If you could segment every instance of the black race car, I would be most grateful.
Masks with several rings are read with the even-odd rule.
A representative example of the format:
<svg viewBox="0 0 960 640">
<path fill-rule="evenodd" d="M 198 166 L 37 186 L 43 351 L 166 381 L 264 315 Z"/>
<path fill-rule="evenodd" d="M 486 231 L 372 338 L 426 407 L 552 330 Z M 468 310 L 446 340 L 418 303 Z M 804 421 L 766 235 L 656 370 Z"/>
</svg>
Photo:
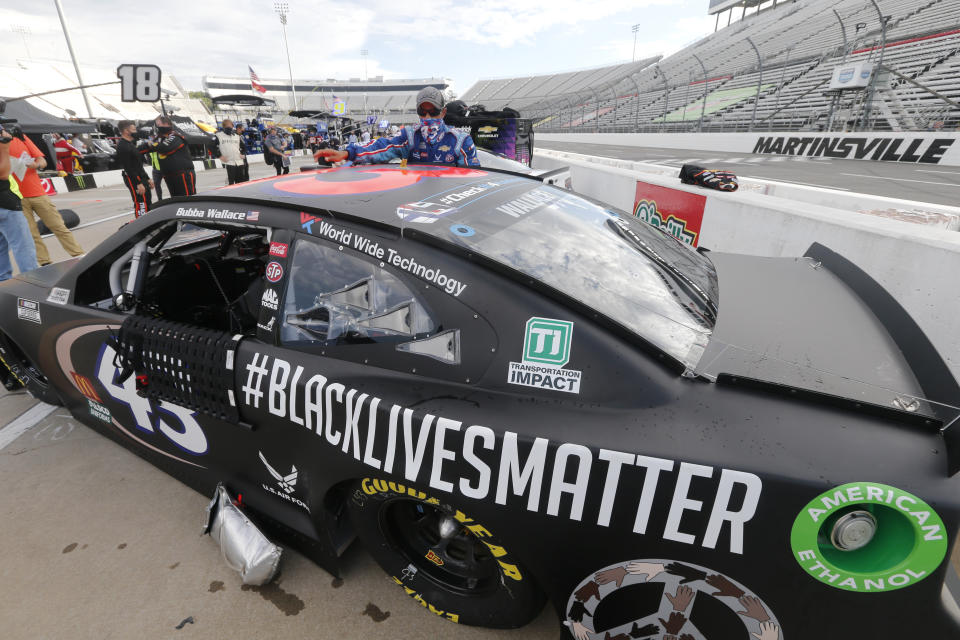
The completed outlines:
<svg viewBox="0 0 960 640">
<path fill-rule="evenodd" d="M 960 392 L 946 365 L 907 314 L 864 272 L 824 246 L 814 245 L 803 259 L 774 259 L 698 251 L 633 217 L 528 176 L 480 168 L 360 166 L 255 181 L 165 203 L 124 227 L 82 259 L 28 272 L 0 286 L 0 352 L 11 372 L 41 399 L 66 405 L 74 416 L 208 496 L 222 482 L 256 523 L 336 575 L 344 548 L 357 536 L 397 585 L 431 613 L 459 623 L 505 628 L 524 625 L 550 600 L 574 637 L 596 639 L 952 638 L 960 634 L 955 598 L 957 575 L 948 558 L 960 521 L 956 418 Z"/>
</svg>

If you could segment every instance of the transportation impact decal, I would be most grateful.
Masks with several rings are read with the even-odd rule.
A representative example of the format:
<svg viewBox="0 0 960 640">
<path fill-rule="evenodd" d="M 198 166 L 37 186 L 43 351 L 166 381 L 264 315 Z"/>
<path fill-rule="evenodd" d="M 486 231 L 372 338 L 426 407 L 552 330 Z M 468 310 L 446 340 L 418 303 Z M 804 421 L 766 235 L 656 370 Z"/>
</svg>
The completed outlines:
<svg viewBox="0 0 960 640">
<path fill-rule="evenodd" d="M 634 216 L 691 246 L 697 247 L 702 226 L 706 201 L 706 197 L 680 190 L 647 183 L 637 180 L 634 208 Z"/>
<path fill-rule="evenodd" d="M 815 579 L 829 586 L 844 590 L 867 593 L 891 591 L 912 585 L 927 577 L 941 565 L 947 553 L 947 533 L 942 519 L 929 505 L 914 495 L 891 486 L 876 483 L 854 482 L 837 487 L 818 496 L 807 505 L 796 518 L 791 533 L 791 547 L 795 558 L 802 568 Z"/>
<path fill-rule="evenodd" d="M 507 383 L 579 394 L 582 371 L 561 368 L 569 362 L 570 356 L 574 322 L 534 317 L 527 320 L 521 362 L 509 362 Z"/>
<path fill-rule="evenodd" d="M 264 185 L 284 194 L 292 194 L 316 196 L 334 196 L 355 195 L 395 190 L 412 186 L 427 178 L 483 178 L 489 174 L 485 171 L 470 168 L 422 166 L 404 168 L 386 165 L 379 165 L 366 168 L 344 171 L 340 168 L 323 169 L 296 176 L 268 181 Z"/>
<path fill-rule="evenodd" d="M 764 640 L 782 640 L 781 627 L 775 615 L 762 599 L 742 584 L 719 572 L 687 562 L 667 559 L 637 559 L 608 566 L 583 580 L 575 589 L 567 603 L 565 623 L 578 640 L 640 639 L 737 638 Z"/>
<path fill-rule="evenodd" d="M 547 438 L 523 438 L 514 430 L 499 430 L 394 404 L 268 353 L 254 352 L 239 362 L 240 401 L 253 424 L 274 417 L 315 436 L 317 441 L 383 473 L 392 473 L 411 483 L 422 483 L 434 490 L 504 505 L 511 501 L 530 511 L 610 527 L 612 521 L 636 534 L 711 549 L 721 548 L 735 554 L 743 555 L 745 527 L 755 516 L 762 491 L 762 481 L 756 474 L 606 449 L 595 450 L 577 443 L 551 443 Z M 699 511 L 698 525 L 689 524 Z"/>
</svg>

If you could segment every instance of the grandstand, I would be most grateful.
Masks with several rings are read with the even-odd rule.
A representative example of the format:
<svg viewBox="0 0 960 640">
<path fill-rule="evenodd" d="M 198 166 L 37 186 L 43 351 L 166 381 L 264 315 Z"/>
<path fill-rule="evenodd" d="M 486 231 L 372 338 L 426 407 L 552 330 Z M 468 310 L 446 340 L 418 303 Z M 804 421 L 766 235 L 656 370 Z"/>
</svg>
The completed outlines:
<svg viewBox="0 0 960 640">
<path fill-rule="evenodd" d="M 312 110 L 332 114 L 334 101 L 341 100 L 345 102 L 345 113 L 339 114 L 355 119 L 364 119 L 368 114 L 387 119 L 393 124 L 405 124 L 417 121 L 415 99 L 418 91 L 427 86 L 433 86 L 445 91 L 449 90 L 451 80 L 440 78 L 386 80 L 380 75 L 365 81 L 355 78 L 348 80 L 295 80 L 297 99 L 296 110 Z M 253 94 L 249 77 L 204 76 L 202 81 L 204 89 L 213 97 L 234 94 Z M 261 96 L 276 101 L 278 110 L 285 113 L 294 109 L 291 87 L 289 80 L 262 79 L 260 83 L 268 91 Z"/>
<path fill-rule="evenodd" d="M 880 14 L 871 0 L 795 0 L 759 10 L 760 5 L 754 0 L 746 2 L 757 10 L 668 57 L 575 72 L 479 81 L 464 93 L 463 100 L 490 108 L 513 107 L 535 120 L 537 131 L 570 132 L 801 130 L 838 130 L 864 128 L 880 130 L 956 130 L 960 123 L 960 0 L 877 0 Z M 863 62 L 878 65 L 869 89 L 829 91 L 835 67 Z M 732 12 L 740 10 L 744 3 L 724 4 Z"/>
</svg>

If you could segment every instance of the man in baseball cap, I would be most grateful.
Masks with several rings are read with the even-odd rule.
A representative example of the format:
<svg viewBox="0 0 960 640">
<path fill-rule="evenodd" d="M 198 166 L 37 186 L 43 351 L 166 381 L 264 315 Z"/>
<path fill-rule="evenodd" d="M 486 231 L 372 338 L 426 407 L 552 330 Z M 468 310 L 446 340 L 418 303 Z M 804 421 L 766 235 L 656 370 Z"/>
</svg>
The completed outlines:
<svg viewBox="0 0 960 640">
<path fill-rule="evenodd" d="M 313 155 L 317 159 L 324 158 L 330 162 L 351 161 L 357 163 L 385 163 L 398 157 L 406 160 L 410 163 L 461 166 L 479 166 L 474 143 L 469 134 L 447 127 L 444 122 L 446 100 L 442 92 L 437 87 L 427 86 L 419 91 L 416 98 L 417 112 L 420 119 L 420 127 L 404 126 L 397 135 L 390 138 L 380 138 L 365 144 L 350 143 L 344 150 L 320 149 Z"/>
</svg>

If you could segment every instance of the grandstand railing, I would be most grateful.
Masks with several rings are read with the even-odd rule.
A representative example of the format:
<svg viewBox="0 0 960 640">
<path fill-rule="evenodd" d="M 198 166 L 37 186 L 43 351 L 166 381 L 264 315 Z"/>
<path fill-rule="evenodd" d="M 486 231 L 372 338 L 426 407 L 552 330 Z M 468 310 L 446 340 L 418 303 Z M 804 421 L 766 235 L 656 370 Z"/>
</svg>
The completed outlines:
<svg viewBox="0 0 960 640">
<path fill-rule="evenodd" d="M 960 0 L 879 0 L 880 13 L 871 0 L 813 0 L 784 6 L 722 30 L 657 63 L 618 76 L 614 67 L 599 71 L 586 83 L 583 72 L 497 81 L 497 95 L 487 94 L 479 83 L 467 93 L 490 109 L 511 105 L 535 121 L 535 132 L 631 132 L 789 130 L 950 130 L 960 125 Z M 830 92 L 827 88 L 835 65 L 878 61 L 897 76 L 888 84 L 879 74 L 876 91 Z M 891 15 L 884 43 L 879 16 Z M 756 44 L 760 65 L 747 37 Z M 707 63 L 701 69 L 696 57 Z"/>
</svg>

